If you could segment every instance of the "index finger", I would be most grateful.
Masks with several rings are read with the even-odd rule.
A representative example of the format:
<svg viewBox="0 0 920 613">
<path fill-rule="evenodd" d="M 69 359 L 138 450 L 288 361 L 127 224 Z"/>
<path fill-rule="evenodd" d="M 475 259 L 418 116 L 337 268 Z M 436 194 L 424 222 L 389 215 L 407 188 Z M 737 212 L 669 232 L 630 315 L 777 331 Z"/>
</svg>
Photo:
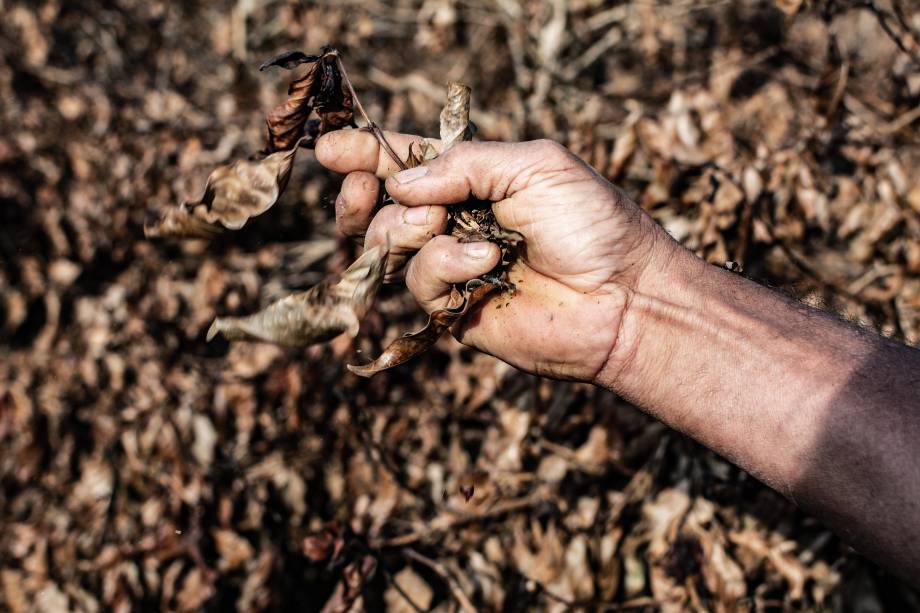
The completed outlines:
<svg viewBox="0 0 920 613">
<path fill-rule="evenodd" d="M 316 141 L 315 152 L 317 160 L 326 167 L 336 172 L 345 173 L 364 171 L 374 173 L 379 179 L 384 179 L 401 169 L 379 144 L 374 134 L 365 130 L 333 130 L 321 137 Z M 384 136 L 399 158 L 404 161 L 408 158 L 410 144 L 418 154 L 426 139 L 420 136 L 391 132 L 384 132 Z M 427 139 L 436 149 L 440 150 L 440 142 L 436 139 Z"/>
</svg>

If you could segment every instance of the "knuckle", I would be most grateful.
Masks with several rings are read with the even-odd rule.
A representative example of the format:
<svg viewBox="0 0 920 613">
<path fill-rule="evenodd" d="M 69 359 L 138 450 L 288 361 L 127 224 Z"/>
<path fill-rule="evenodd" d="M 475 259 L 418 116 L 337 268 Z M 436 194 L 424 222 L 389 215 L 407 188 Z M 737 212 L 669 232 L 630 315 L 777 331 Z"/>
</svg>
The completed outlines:
<svg viewBox="0 0 920 613">
<path fill-rule="evenodd" d="M 451 237 L 446 235 L 438 235 L 429 240 L 422 248 L 419 253 L 419 257 L 415 258 L 419 260 L 418 267 L 423 267 L 436 276 L 441 272 L 447 269 L 453 262 L 456 259 L 451 248 L 455 240 Z"/>
<path fill-rule="evenodd" d="M 469 141 L 461 141 L 453 144 L 447 152 L 438 156 L 429 166 L 436 164 L 448 167 L 455 165 L 464 164 L 474 160 L 488 150 L 488 143 Z"/>
<path fill-rule="evenodd" d="M 549 139 L 539 139 L 530 143 L 534 153 L 544 158 L 553 160 L 560 159 L 564 157 L 568 157 L 569 153 L 568 149 L 556 141 Z"/>
<path fill-rule="evenodd" d="M 402 205 L 396 204 L 389 204 L 380 208 L 375 217 L 375 219 L 379 218 L 383 224 L 400 219 L 404 208 Z"/>
</svg>

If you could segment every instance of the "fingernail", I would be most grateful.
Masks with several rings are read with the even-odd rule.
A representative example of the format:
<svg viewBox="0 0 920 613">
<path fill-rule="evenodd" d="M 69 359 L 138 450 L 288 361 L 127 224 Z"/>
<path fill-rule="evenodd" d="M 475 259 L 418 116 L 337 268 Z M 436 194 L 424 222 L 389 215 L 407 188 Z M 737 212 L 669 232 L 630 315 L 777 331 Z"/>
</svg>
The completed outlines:
<svg viewBox="0 0 920 613">
<path fill-rule="evenodd" d="M 413 181 L 425 176 L 428 172 L 428 168 L 425 166 L 420 166 L 413 168 L 398 172 L 393 175 L 395 181 L 400 184 L 405 184 Z"/>
<path fill-rule="evenodd" d="M 486 242 L 474 242 L 465 244 L 464 249 L 465 254 L 470 257 L 476 259 L 482 259 L 488 256 L 491 251 L 490 243 Z"/>
<path fill-rule="evenodd" d="M 410 207 L 405 210 L 403 216 L 405 222 L 414 225 L 427 225 L 430 211 L 430 206 L 421 206 L 419 207 Z"/>
</svg>

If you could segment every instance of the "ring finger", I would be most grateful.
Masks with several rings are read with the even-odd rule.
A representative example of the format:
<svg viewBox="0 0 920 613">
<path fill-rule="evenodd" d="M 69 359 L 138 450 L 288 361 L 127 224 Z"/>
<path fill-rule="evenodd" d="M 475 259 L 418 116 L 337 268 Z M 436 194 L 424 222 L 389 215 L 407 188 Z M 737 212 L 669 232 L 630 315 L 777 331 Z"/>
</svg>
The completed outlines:
<svg viewBox="0 0 920 613">
<path fill-rule="evenodd" d="M 402 278 L 407 260 L 430 240 L 445 231 L 447 220 L 446 208 L 438 206 L 427 206 L 407 207 L 397 204 L 392 204 L 384 207 L 374 216 L 367 229 L 365 243 L 365 250 L 389 243 L 389 254 L 386 281 L 391 282 Z"/>
</svg>

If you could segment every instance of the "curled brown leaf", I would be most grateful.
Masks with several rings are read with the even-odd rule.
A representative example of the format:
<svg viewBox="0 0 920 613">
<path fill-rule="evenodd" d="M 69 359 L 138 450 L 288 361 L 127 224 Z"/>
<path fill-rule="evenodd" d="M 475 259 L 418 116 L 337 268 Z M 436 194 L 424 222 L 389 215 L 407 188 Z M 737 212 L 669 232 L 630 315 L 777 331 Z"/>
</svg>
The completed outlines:
<svg viewBox="0 0 920 613">
<path fill-rule="evenodd" d="M 441 153 L 445 152 L 456 143 L 472 138 L 473 129 L 470 119 L 471 90 L 468 86 L 458 83 L 452 82 L 448 84 L 447 101 L 440 115 L 440 137 L 442 144 Z"/>
<path fill-rule="evenodd" d="M 290 149 L 307 133 L 308 121 L 314 110 L 319 117 L 319 127 L 317 133 L 310 136 L 318 136 L 330 131 L 354 125 L 354 101 L 350 89 L 345 82 L 337 64 L 338 51 L 326 47 L 320 57 L 289 52 L 266 62 L 263 66 L 279 65 L 286 68 L 312 61 L 312 65 L 304 75 L 290 83 L 287 100 L 271 111 L 266 119 L 270 152 Z"/>
<path fill-rule="evenodd" d="M 409 333 L 393 341 L 380 356 L 367 365 L 348 365 L 348 369 L 359 376 L 370 377 L 377 373 L 397 366 L 428 350 L 451 326 L 462 318 L 473 306 L 479 302 L 498 286 L 491 283 L 474 280 L 467 283 L 464 291 L 458 292 L 455 299 L 460 301 L 457 305 L 432 312 L 425 327 L 414 333 Z"/>
<path fill-rule="evenodd" d="M 407 168 L 412 168 L 426 164 L 429 161 L 437 157 L 437 151 L 427 139 L 419 143 L 410 143 L 407 158 L 405 164 Z"/>
<path fill-rule="evenodd" d="M 316 62 L 322 56 L 312 55 L 308 55 L 300 51 L 286 51 L 264 62 L 259 68 L 261 72 L 273 66 L 278 66 L 288 70 L 292 69 L 301 64 Z"/>
<path fill-rule="evenodd" d="M 200 203 L 206 206 L 211 220 L 231 229 L 240 229 L 249 218 L 257 216 L 265 212 L 277 202 L 289 179 L 297 149 L 296 147 L 288 151 L 274 153 L 260 160 L 240 160 L 230 165 L 218 167 L 210 175 L 205 189 L 205 193 Z"/>
<path fill-rule="evenodd" d="M 387 252 L 379 246 L 366 252 L 343 273 L 340 281 L 334 284 L 326 280 L 306 291 L 287 296 L 251 316 L 216 318 L 206 335 L 209 341 L 221 332 L 228 340 L 254 340 L 299 347 L 327 341 L 345 332 L 353 337 L 357 335 L 361 321 L 372 304 L 381 285 L 386 267 Z"/>
<path fill-rule="evenodd" d="M 234 230 L 242 228 L 249 219 L 263 213 L 276 204 L 289 180 L 297 148 L 272 154 L 258 160 L 241 160 L 216 168 L 209 176 L 203 197 L 197 203 L 186 203 L 175 209 L 167 210 L 158 222 L 145 228 L 145 236 L 153 237 L 211 238 L 221 231 L 221 227 Z"/>
<path fill-rule="evenodd" d="M 202 207 L 190 207 L 186 203 L 177 207 L 166 210 L 156 222 L 144 225 L 144 233 L 147 238 L 165 238 L 170 237 L 212 239 L 221 233 L 223 228 L 208 221 L 200 214 L 205 212 Z"/>
</svg>

